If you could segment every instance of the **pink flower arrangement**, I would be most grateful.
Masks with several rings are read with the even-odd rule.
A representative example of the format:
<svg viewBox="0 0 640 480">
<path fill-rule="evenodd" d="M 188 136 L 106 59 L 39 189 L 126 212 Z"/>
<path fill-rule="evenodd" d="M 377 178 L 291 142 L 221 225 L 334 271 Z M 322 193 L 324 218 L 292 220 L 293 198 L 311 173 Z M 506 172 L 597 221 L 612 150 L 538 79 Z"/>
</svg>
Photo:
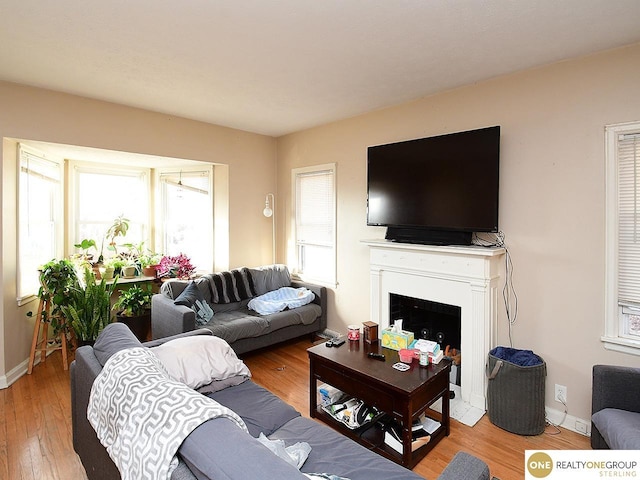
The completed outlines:
<svg viewBox="0 0 640 480">
<path fill-rule="evenodd" d="M 191 263 L 190 258 L 182 253 L 176 256 L 164 256 L 161 260 L 157 269 L 158 277 L 184 278 L 188 278 L 195 272 L 195 268 Z"/>
</svg>

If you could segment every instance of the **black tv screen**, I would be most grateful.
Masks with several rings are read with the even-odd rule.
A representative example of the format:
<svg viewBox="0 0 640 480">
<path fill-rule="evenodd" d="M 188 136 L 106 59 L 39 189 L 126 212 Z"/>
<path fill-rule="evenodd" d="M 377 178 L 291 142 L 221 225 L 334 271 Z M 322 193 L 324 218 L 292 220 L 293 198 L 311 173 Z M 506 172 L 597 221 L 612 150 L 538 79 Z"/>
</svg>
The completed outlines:
<svg viewBox="0 0 640 480">
<path fill-rule="evenodd" d="M 368 152 L 367 187 L 367 225 L 374 226 L 401 227 L 402 231 L 422 230 L 456 232 L 496 232 L 498 228 L 498 206 L 500 127 L 496 126 L 481 129 L 369 147 Z"/>
</svg>

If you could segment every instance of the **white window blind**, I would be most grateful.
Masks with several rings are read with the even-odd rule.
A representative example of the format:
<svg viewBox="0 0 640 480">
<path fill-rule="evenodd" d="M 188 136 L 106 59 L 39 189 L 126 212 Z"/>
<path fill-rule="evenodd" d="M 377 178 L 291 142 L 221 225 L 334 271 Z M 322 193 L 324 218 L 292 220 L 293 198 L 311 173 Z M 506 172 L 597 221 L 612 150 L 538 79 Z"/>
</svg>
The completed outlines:
<svg viewBox="0 0 640 480">
<path fill-rule="evenodd" d="M 19 304 L 37 294 L 39 288 L 38 267 L 47 262 L 60 256 L 62 252 L 62 174 L 61 163 L 49 160 L 42 154 L 19 145 L 19 161 L 20 167 L 18 193 L 18 237 L 17 300 Z"/>
<path fill-rule="evenodd" d="M 622 124 L 608 125 L 605 130 L 606 150 L 606 226 L 605 315 L 604 333 L 601 339 L 607 349 L 636 355 L 640 355 L 640 121 Z"/>
<path fill-rule="evenodd" d="M 336 274 L 335 263 L 335 242 L 336 234 L 335 227 L 336 221 L 335 214 L 336 210 L 335 201 L 335 168 L 332 164 L 313 168 L 298 169 L 294 170 L 295 192 L 295 233 L 296 237 L 297 265 L 296 273 L 306 278 L 328 283 L 335 283 Z"/>
<path fill-rule="evenodd" d="M 640 307 L 640 132 L 635 134 L 619 134 L 617 144 L 618 172 L 618 300 L 620 305 Z"/>
</svg>

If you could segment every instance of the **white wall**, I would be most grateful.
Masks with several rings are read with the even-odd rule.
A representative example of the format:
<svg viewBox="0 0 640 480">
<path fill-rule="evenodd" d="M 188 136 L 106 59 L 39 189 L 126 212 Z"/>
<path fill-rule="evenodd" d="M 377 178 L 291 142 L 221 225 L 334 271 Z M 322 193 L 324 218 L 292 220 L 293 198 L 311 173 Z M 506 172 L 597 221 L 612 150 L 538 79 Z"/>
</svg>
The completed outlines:
<svg viewBox="0 0 640 480">
<path fill-rule="evenodd" d="M 515 265 L 514 283 L 519 297 L 519 316 L 513 331 L 514 347 L 531 349 L 543 357 L 548 367 L 546 405 L 560 411 L 561 405 L 553 400 L 554 382 L 568 386 L 569 416 L 590 419 L 592 364 L 602 363 L 640 366 L 640 357 L 605 350 L 599 338 L 603 331 L 604 293 L 604 125 L 640 119 L 640 97 L 637 92 L 640 75 L 640 44 L 496 79 L 432 96 L 418 101 L 278 138 L 278 189 L 281 202 L 290 210 L 290 169 L 329 162 L 337 162 L 338 208 L 338 286 L 330 293 L 329 328 L 345 332 L 347 324 L 369 321 L 369 287 L 368 248 L 360 243 L 363 239 L 384 237 L 384 228 L 366 226 L 366 146 L 496 125 L 502 126 L 500 197 L 500 223 Z M 499 344 L 508 344 L 507 323 L 502 310 L 499 333 Z M 280 245 L 284 248 L 291 232 L 289 220 L 279 227 L 288 236 Z"/>
</svg>

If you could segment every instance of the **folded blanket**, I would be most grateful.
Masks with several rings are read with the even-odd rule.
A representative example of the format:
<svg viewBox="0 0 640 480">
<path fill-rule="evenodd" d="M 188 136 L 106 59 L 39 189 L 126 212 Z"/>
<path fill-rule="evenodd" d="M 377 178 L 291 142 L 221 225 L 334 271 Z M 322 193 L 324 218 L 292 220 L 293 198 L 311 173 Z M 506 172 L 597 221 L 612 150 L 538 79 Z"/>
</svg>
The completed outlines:
<svg viewBox="0 0 640 480">
<path fill-rule="evenodd" d="M 530 350 L 522 350 L 509 347 L 499 346 L 488 352 L 495 357 L 509 362 L 522 367 L 541 365 L 543 361 L 540 357 Z"/>
<path fill-rule="evenodd" d="M 315 296 L 313 292 L 303 287 L 299 288 L 285 287 L 280 288 L 280 289 L 265 293 L 266 294 L 251 299 L 248 304 L 248 308 L 257 312 L 262 315 L 272 314 L 283 310 L 287 308 L 293 309 L 310 303 L 314 300 Z"/>
<path fill-rule="evenodd" d="M 87 416 L 99 439 L 120 471 L 122 480 L 169 479 L 178 462 L 176 452 L 186 437 L 198 426 L 210 419 L 224 417 L 234 422 L 246 432 L 246 426 L 241 418 L 231 410 L 170 377 L 157 357 L 148 349 L 141 346 L 118 351 L 106 363 L 94 382 L 90 395 Z"/>
</svg>

